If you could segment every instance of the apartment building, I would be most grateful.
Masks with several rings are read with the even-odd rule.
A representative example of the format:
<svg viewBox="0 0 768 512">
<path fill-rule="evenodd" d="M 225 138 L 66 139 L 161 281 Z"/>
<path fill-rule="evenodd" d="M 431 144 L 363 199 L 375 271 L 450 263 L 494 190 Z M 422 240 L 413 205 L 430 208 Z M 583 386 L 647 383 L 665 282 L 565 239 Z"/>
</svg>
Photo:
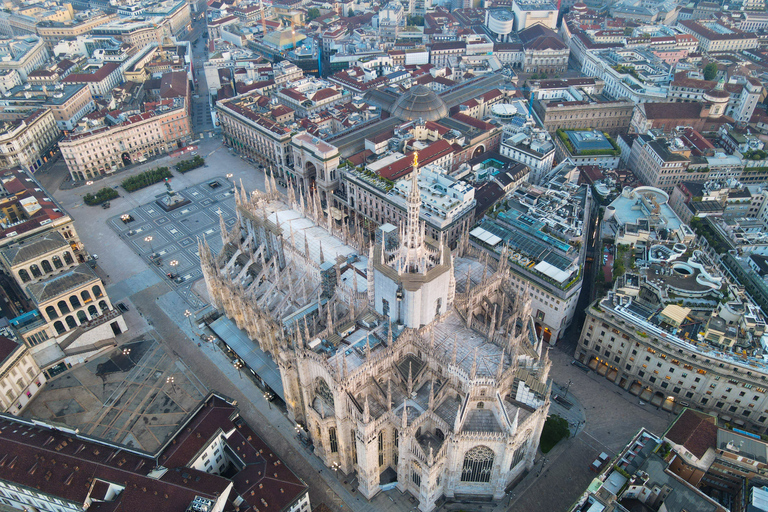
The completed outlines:
<svg viewBox="0 0 768 512">
<path fill-rule="evenodd" d="M 21 78 L 16 70 L 0 70 L 0 93 L 5 93 L 11 89 L 22 84 Z"/>
<path fill-rule="evenodd" d="M 668 91 L 668 77 L 670 70 L 670 65 L 655 55 L 651 50 L 642 48 L 632 49 L 609 49 L 589 51 L 585 53 L 581 71 L 584 75 L 598 78 L 604 82 L 603 94 L 612 99 L 620 99 L 625 98 L 635 103 L 664 101 Z"/>
<path fill-rule="evenodd" d="M 338 104 L 347 102 L 351 100 L 352 94 L 343 88 L 326 81 L 312 78 L 304 78 L 290 84 L 290 87 L 279 90 L 275 96 L 280 103 L 294 110 L 297 117 L 309 117 L 316 113 Z"/>
<path fill-rule="evenodd" d="M 37 181 L 23 170 L 16 168 L 4 170 L 0 174 L 0 248 L 22 242 L 28 238 L 44 233 L 58 232 L 70 245 L 75 262 L 85 262 L 85 252 L 76 232 L 71 218 Z M 5 272 L 12 276 L 7 267 L 2 267 Z M 66 257 L 62 252 L 61 257 L 66 261 Z"/>
<path fill-rule="evenodd" d="M 730 288 L 725 278 L 701 249 L 686 253 L 687 245 L 665 243 L 654 245 L 649 254 L 650 264 L 617 280 L 615 290 L 589 307 L 575 358 L 642 400 L 671 411 L 677 405 L 690 406 L 716 414 L 723 420 L 765 432 L 768 418 L 768 369 L 761 357 L 753 357 L 765 330 L 765 320 L 761 311 L 749 298 Z M 702 306 L 705 302 L 716 306 Z M 690 278 L 683 277 L 687 271 Z"/>
<path fill-rule="evenodd" d="M 149 18 L 158 18 L 162 20 L 159 25 L 163 26 L 165 32 L 165 36 L 170 38 L 174 37 L 179 38 L 185 35 L 191 27 L 191 10 L 189 2 L 185 0 L 162 0 L 146 6 L 142 15 Z"/>
<path fill-rule="evenodd" d="M 466 54 L 467 44 L 465 41 L 451 41 L 447 42 L 434 42 L 430 48 L 430 63 L 434 65 L 437 68 L 441 68 L 447 66 L 452 58 L 457 58 Z"/>
<path fill-rule="evenodd" d="M 6 168 L 20 166 L 33 173 L 40 167 L 55 150 L 55 145 L 60 135 L 60 131 L 50 108 L 42 108 L 31 112 L 23 118 L 13 121 L 3 121 L 0 130 L 0 167 Z"/>
<path fill-rule="evenodd" d="M 94 110 L 95 105 L 88 87 L 84 85 L 69 84 L 52 86 L 40 85 L 32 85 L 18 86 L 11 89 L 3 99 L 4 105 L 0 105 L 0 119 L 12 120 L 24 114 L 40 108 L 50 108 L 60 131 L 70 131 L 74 129 L 81 118 Z"/>
<path fill-rule="evenodd" d="M 448 175 L 444 168 L 435 164 L 421 165 L 421 155 L 418 181 L 422 204 L 420 219 L 424 222 L 426 235 L 435 240 L 444 240 L 447 245 L 453 248 L 461 235 L 474 224 L 475 188 Z M 351 211 L 376 225 L 387 224 L 397 226 L 404 225 L 407 219 L 407 199 L 411 185 L 411 179 L 401 179 L 393 184 L 382 179 L 377 175 L 348 167 L 341 170 L 341 179 L 340 192 L 334 195 L 334 199 Z"/>
<path fill-rule="evenodd" d="M 7 15 L 7 26 L 11 31 L 5 31 L 6 34 L 13 36 L 19 36 L 32 35 L 36 34 L 36 25 L 38 20 L 32 16 L 28 16 L 17 12 L 13 12 L 9 13 L 3 13 Z"/>
<path fill-rule="evenodd" d="M 75 20 L 59 22 L 60 21 L 45 21 L 37 23 L 37 33 L 43 40 L 49 48 L 53 48 L 56 44 L 65 39 L 75 39 L 79 36 L 87 35 L 96 27 L 118 18 L 115 14 L 109 14 L 99 13 L 94 16 L 83 17 Z"/>
<path fill-rule="evenodd" d="M 726 508 L 675 471 L 684 457 L 691 458 L 691 452 L 686 452 L 681 456 L 670 452 L 670 443 L 643 427 L 619 453 L 611 458 L 606 452 L 599 455 L 589 468 L 600 473 L 567 512 L 591 512 L 598 511 L 623 512 L 628 510 L 624 505 L 632 503 L 631 509 L 652 510 L 725 512 L 739 510 L 735 508 Z M 694 438 L 695 431 L 674 432 L 675 439 Z M 700 454 L 702 445 L 696 446 L 692 441 L 690 445 L 694 453 Z M 690 422 L 685 427 L 700 428 L 698 423 Z M 671 434 L 673 430 L 668 430 L 667 435 Z M 705 429 L 709 434 L 712 429 Z"/>
<path fill-rule="evenodd" d="M 631 149 L 629 160 L 632 164 L 630 168 L 643 184 L 661 189 L 670 194 L 675 186 L 682 181 L 687 180 L 692 181 L 697 179 L 687 172 L 690 162 L 690 149 L 681 144 L 679 139 L 668 141 L 662 138 L 655 139 L 647 135 L 640 135 L 635 139 Z"/>
<path fill-rule="evenodd" d="M 10 329 L 4 327 L 0 332 L 0 410 L 8 414 L 17 415 L 21 413 L 25 407 L 38 393 L 46 382 L 46 378 L 31 355 L 29 349 L 25 344 L 18 341 Z"/>
<path fill-rule="evenodd" d="M 73 132 L 60 141 L 59 145 L 73 180 L 90 179 L 101 174 L 109 174 L 122 167 L 149 157 L 166 153 L 175 148 L 181 147 L 191 140 L 191 128 L 185 99 L 179 97 L 161 103 L 153 110 L 128 116 L 118 124 Z"/>
<path fill-rule="evenodd" d="M 729 82 L 723 84 L 723 91 L 728 93 L 728 102 L 724 114 L 732 118 L 736 121 L 745 123 L 749 122 L 760 99 L 762 92 L 762 85 L 759 80 L 749 77 L 733 77 Z M 699 102 L 706 101 L 705 96 L 719 85 L 716 81 L 709 81 L 694 77 L 688 72 L 678 72 L 669 86 L 668 100 L 676 102 Z"/>
<path fill-rule="evenodd" d="M 755 33 L 745 32 L 735 28 L 729 28 L 716 21 L 710 20 L 685 20 L 678 23 L 677 28 L 683 32 L 691 35 L 699 41 L 699 51 L 712 53 L 717 52 L 727 52 L 753 49 L 758 47 L 758 38 Z"/>
<path fill-rule="evenodd" d="M 39 67 L 45 64 L 48 59 L 48 52 L 43 41 L 38 37 L 30 35 L 7 39 L 0 39 L 0 70 L 15 70 L 19 75 L 22 81 L 26 81 L 28 74 Z"/>
<path fill-rule="evenodd" d="M 311 507 L 307 485 L 287 467 L 241 417 L 234 401 L 211 392 L 168 437 L 160 448 L 152 453 L 83 434 L 78 430 L 36 420 L 29 420 L 7 415 L 0 416 L 0 449 L 6 458 L 0 476 L 0 504 L 15 510 L 27 509 L 78 512 L 100 508 L 167 511 L 214 512 L 230 509 L 235 502 L 241 510 L 266 508 L 283 512 L 308 512 Z M 228 476 L 221 476 L 225 468 L 229 468 Z"/>
<path fill-rule="evenodd" d="M 582 96 L 586 99 L 570 101 L 559 99 L 533 100 L 533 107 L 541 120 L 544 129 L 549 132 L 553 132 L 559 129 L 567 130 L 572 129 L 585 129 L 592 128 L 614 136 L 628 131 L 635 103 L 625 100 L 612 101 L 600 96 Z"/>
<path fill-rule="evenodd" d="M 108 95 L 110 91 L 123 82 L 123 68 L 119 63 L 113 62 L 106 62 L 91 72 L 81 73 L 72 73 L 66 76 L 61 82 L 63 84 L 83 84 L 88 86 L 91 94 L 94 98 L 100 98 Z"/>
<path fill-rule="evenodd" d="M 267 108 L 269 100 L 257 93 L 253 92 L 230 99 L 218 101 L 216 105 L 216 110 L 221 128 L 224 143 L 247 157 L 254 159 L 266 166 L 271 168 L 281 176 L 285 176 L 286 171 L 285 166 L 291 166 L 293 159 L 292 151 L 290 147 L 291 139 L 291 130 L 287 127 L 271 118 Z"/>
<path fill-rule="evenodd" d="M 502 140 L 499 151 L 501 155 L 526 165 L 531 169 L 530 182 L 537 185 L 552 168 L 555 156 L 555 145 L 546 130 L 531 129 L 514 133 L 505 131 L 502 136 Z"/>
<path fill-rule="evenodd" d="M 103 24 L 94 28 L 91 32 L 92 35 L 102 37 L 110 36 L 129 44 L 140 48 L 154 43 L 161 44 L 164 36 L 164 31 L 162 27 L 151 20 L 142 19 L 120 18 Z"/>
<path fill-rule="evenodd" d="M 585 236 L 589 224 L 592 201 L 591 191 L 587 185 L 576 185 L 579 170 L 568 162 L 564 162 L 550 172 L 540 186 L 519 187 L 508 196 L 506 208 L 499 211 L 495 218 L 485 217 L 469 234 L 468 242 L 473 246 L 483 250 L 495 258 L 509 258 L 514 289 L 528 295 L 532 316 L 543 339 L 551 344 L 555 344 L 572 322 L 583 281 L 583 265 L 586 252 Z"/>
</svg>

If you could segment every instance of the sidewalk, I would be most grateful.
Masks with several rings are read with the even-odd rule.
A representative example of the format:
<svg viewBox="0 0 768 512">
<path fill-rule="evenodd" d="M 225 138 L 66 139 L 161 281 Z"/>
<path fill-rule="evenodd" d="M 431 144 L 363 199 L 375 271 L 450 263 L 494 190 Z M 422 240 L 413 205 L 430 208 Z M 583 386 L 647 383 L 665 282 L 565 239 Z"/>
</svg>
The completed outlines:
<svg viewBox="0 0 768 512">
<path fill-rule="evenodd" d="M 200 341 L 200 331 L 196 325 L 191 325 L 183 313 L 189 307 L 174 291 L 159 297 L 157 301 L 158 310 L 163 311 L 190 340 L 201 345 L 198 351 L 205 355 L 208 359 L 250 403 L 237 403 L 243 416 L 294 472 L 300 476 L 310 485 L 314 487 L 319 483 L 316 478 L 320 479 L 326 488 L 324 502 L 333 510 L 350 510 L 362 512 L 372 512 L 383 511 L 400 512 L 417 510 L 417 503 L 411 503 L 408 495 L 396 490 L 381 492 L 369 502 L 354 489 L 352 480 L 343 474 L 337 475 L 312 453 L 312 448 L 306 446 L 296 436 L 295 425 L 278 406 L 269 404 L 265 399 L 262 391 L 245 371 L 240 372 L 233 366 L 232 361 L 219 347 Z M 316 477 L 309 480 L 306 473 L 308 466 Z M 256 416 L 249 410 L 252 405 Z M 317 506 L 318 502 L 313 502 L 313 506 Z"/>
</svg>

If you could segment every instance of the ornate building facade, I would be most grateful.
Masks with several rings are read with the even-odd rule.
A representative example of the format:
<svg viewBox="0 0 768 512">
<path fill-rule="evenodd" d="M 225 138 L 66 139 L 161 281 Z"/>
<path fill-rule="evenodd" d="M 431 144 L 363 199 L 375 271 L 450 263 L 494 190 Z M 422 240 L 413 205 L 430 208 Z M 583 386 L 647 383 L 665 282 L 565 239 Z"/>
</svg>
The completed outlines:
<svg viewBox="0 0 768 512">
<path fill-rule="evenodd" d="M 513 285 L 505 256 L 498 262 L 473 250 L 466 232 L 453 254 L 442 241 L 428 239 L 419 216 L 421 201 L 417 186 L 409 197 L 406 226 L 384 225 L 377 230 L 375 243 L 366 249 L 361 227 L 333 221 L 324 214 L 316 191 L 306 198 L 289 188 L 287 198 L 280 197 L 273 180 L 267 179 L 267 193 L 235 191 L 238 221 L 229 232 L 222 221 L 223 249 L 214 256 L 205 241 L 200 242 L 201 264 L 212 303 L 238 324 L 278 365 L 288 412 L 313 440 L 315 453 L 327 465 L 358 476 L 359 490 L 369 500 L 388 484 L 417 497 L 422 511 L 432 511 L 438 498 L 501 499 L 510 485 L 532 468 L 540 434 L 549 411 L 550 363 L 535 330 L 526 289 Z M 418 180 L 417 166 L 411 179 Z"/>
</svg>

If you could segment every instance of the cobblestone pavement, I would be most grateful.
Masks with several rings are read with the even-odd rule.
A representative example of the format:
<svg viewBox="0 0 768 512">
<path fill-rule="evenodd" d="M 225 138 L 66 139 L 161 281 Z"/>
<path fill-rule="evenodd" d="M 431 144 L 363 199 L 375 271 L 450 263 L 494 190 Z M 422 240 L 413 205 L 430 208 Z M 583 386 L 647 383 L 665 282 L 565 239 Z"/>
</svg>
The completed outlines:
<svg viewBox="0 0 768 512">
<path fill-rule="evenodd" d="M 548 454 L 540 456 L 534 468 L 513 491 L 509 510 L 546 512 L 567 510 L 585 490 L 596 474 L 589 470 L 589 466 L 602 451 L 612 456 L 619 452 L 639 429 L 644 427 L 658 434 L 663 433 L 673 418 L 671 414 L 646 406 L 640 406 L 636 397 L 624 392 L 618 392 L 618 387 L 592 372 L 586 373 L 570 363 L 573 355 L 554 348 L 549 354 L 553 362 L 551 376 L 557 383 L 564 384 L 570 380 L 569 394 L 583 409 L 586 421 L 576 436 L 561 442 Z"/>
<path fill-rule="evenodd" d="M 122 220 L 124 214 L 114 216 L 108 220 L 108 224 L 132 251 L 148 262 L 159 278 L 168 282 L 185 300 L 194 309 L 201 309 L 206 304 L 191 290 L 195 282 L 202 277 L 197 242 L 198 238 L 205 238 L 215 254 L 221 250 L 220 225 L 219 214 L 229 230 L 236 222 L 232 184 L 224 177 L 220 177 L 175 192 L 191 202 L 171 211 L 165 211 L 158 203 L 166 194 L 160 194 L 157 200 L 141 205 L 126 212 L 132 220 L 126 222 Z"/>
</svg>

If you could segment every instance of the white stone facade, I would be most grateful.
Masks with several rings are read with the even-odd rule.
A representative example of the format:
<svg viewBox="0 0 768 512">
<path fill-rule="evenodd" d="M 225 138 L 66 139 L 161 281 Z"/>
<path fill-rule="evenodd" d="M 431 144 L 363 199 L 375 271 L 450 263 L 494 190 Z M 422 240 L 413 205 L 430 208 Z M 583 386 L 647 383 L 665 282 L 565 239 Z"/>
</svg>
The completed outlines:
<svg viewBox="0 0 768 512">
<path fill-rule="evenodd" d="M 305 199 L 289 187 L 287 201 L 277 193 L 273 180 L 267 179 L 267 194 L 236 191 L 238 222 L 230 233 L 223 227 L 223 251 L 215 257 L 205 243 L 200 244 L 201 263 L 211 301 L 276 360 L 281 375 L 281 393 L 290 414 L 313 441 L 315 453 L 325 464 L 357 477 L 360 493 L 369 500 L 380 491 L 383 472 L 397 488 L 416 497 L 421 511 L 432 511 L 439 497 L 502 499 L 507 487 L 532 467 L 541 431 L 549 409 L 549 363 L 535 329 L 525 288 L 514 293 L 506 256 L 498 265 L 463 242 L 452 255 L 444 244 L 433 247 L 425 243 L 423 225 L 419 220 L 418 186 L 408 198 L 408 221 L 395 240 L 391 230 L 367 250 L 358 224 L 338 226 L 325 215 L 316 192 Z M 404 291 L 401 321 L 370 306 L 402 285 Z M 421 309 L 413 307 L 418 292 L 429 297 Z"/>
</svg>

